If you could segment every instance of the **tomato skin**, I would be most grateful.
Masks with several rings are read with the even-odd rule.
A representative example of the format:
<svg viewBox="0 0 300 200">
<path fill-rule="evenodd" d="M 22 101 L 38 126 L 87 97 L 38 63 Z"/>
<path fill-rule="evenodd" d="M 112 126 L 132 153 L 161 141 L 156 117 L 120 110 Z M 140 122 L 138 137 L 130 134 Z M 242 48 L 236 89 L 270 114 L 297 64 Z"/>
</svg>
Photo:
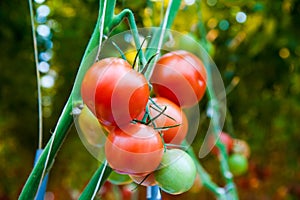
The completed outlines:
<svg viewBox="0 0 300 200">
<path fill-rule="evenodd" d="M 156 169 L 160 163 L 162 158 L 164 149 L 162 140 L 160 134 L 152 128 L 148 126 L 141 124 L 131 124 L 121 129 L 117 128 L 112 131 L 108 136 L 105 145 L 105 150 L 106 158 L 109 164 L 113 169 L 119 173 L 135 175 L 145 175 L 150 173 Z"/>
<path fill-rule="evenodd" d="M 155 66 L 152 74 L 150 80 L 152 84 L 154 92 L 157 96 L 161 96 L 167 98 L 181 107 L 190 107 L 198 103 L 202 98 L 205 92 L 206 88 L 206 71 L 203 63 L 198 57 L 193 54 L 183 50 L 176 51 L 170 52 L 162 56 L 158 61 Z"/>
<path fill-rule="evenodd" d="M 93 64 L 86 73 L 83 80 L 81 90 L 82 99 L 103 125 L 108 127 L 113 126 L 121 126 L 129 123 L 134 118 L 140 114 L 144 109 L 147 103 L 149 95 L 149 89 L 147 81 L 143 75 L 133 70 L 130 64 L 124 60 L 119 58 L 106 58 Z"/>
<path fill-rule="evenodd" d="M 180 107 L 171 101 L 165 98 L 161 97 L 152 98 L 152 99 L 156 104 L 152 103 L 152 102 L 148 105 L 150 105 L 150 113 L 152 117 L 154 117 L 160 114 L 160 111 L 156 110 L 158 109 L 156 105 L 157 105 L 163 109 L 167 106 L 166 110 L 159 117 L 154 120 L 156 127 L 163 127 L 172 126 L 180 124 L 179 126 L 174 127 L 164 130 L 161 131 L 165 143 L 177 144 L 181 144 L 181 143 L 187 134 L 188 130 L 188 121 L 185 114 Z M 173 119 L 169 118 L 168 116 L 172 117 Z"/>
<path fill-rule="evenodd" d="M 162 190 L 170 194 L 180 194 L 185 192 L 189 190 L 193 185 L 197 174 L 196 169 L 194 162 L 190 156 L 185 152 L 181 150 L 177 149 L 170 149 L 165 152 L 161 164 L 161 168 L 160 168 L 154 172 L 156 181 Z"/>
</svg>

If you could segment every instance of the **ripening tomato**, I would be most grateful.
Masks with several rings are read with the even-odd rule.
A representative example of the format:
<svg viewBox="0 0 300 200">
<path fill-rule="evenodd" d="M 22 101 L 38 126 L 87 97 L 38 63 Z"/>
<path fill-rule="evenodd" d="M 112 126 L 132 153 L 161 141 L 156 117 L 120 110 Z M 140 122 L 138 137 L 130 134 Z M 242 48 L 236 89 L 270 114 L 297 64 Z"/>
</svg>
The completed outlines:
<svg viewBox="0 0 300 200">
<path fill-rule="evenodd" d="M 130 123 L 130 121 L 141 113 L 144 109 L 147 103 L 149 95 L 149 89 L 147 81 L 143 75 L 133 70 L 130 64 L 124 60 L 119 58 L 106 58 L 92 65 L 85 75 L 82 83 L 81 92 L 82 98 L 84 102 L 95 115 L 102 124 L 107 127 L 116 126 L 121 126 Z"/>
<path fill-rule="evenodd" d="M 157 98 L 152 98 L 153 102 L 149 102 L 150 114 L 152 118 L 159 115 L 163 110 L 166 106 L 166 110 L 157 118 L 154 121 L 156 127 L 171 127 L 171 128 L 164 129 L 163 128 L 161 132 L 165 143 L 178 144 L 182 142 L 186 135 L 188 130 L 188 122 L 185 114 L 181 109 L 179 106 L 167 99 L 162 97 L 155 97 Z M 176 126 L 174 125 L 179 125 L 180 126 Z M 173 127 L 170 126 L 174 126 L 176 127 Z"/>
<path fill-rule="evenodd" d="M 228 134 L 224 132 L 221 132 L 220 137 L 219 135 L 219 140 L 225 145 L 227 153 L 230 153 L 232 150 L 234 146 L 234 139 Z M 212 150 L 212 153 L 215 155 L 219 155 L 219 150 L 215 145 Z M 216 141 L 211 138 L 212 142 L 215 144 Z"/>
<path fill-rule="evenodd" d="M 160 168 L 154 172 L 155 178 L 158 184 L 162 190 L 168 193 L 173 194 L 180 194 L 185 192 L 189 190 L 193 186 L 197 173 L 195 164 L 191 157 L 185 152 L 181 150 L 177 149 L 170 149 L 165 152 L 162 160 Z"/>
<path fill-rule="evenodd" d="M 251 153 L 251 151 L 249 145 L 246 141 L 239 139 L 234 139 L 233 142 L 233 147 L 232 152 L 235 153 L 241 154 L 245 156 L 247 158 L 249 158 Z"/>
<path fill-rule="evenodd" d="M 183 50 L 176 51 L 170 52 L 162 56 L 155 65 L 153 72 L 151 76 L 150 81 L 153 87 L 154 93 L 158 96 L 164 97 L 168 99 L 182 107 L 190 107 L 196 104 L 200 101 L 204 94 L 206 89 L 206 71 L 203 63 L 198 57 L 191 53 Z"/>
<path fill-rule="evenodd" d="M 145 175 L 150 173 L 155 170 L 158 166 L 162 158 L 164 149 L 163 142 L 161 137 L 158 132 L 153 129 L 152 127 L 141 124 L 131 124 L 121 129 L 116 127 L 108 136 L 105 145 L 105 152 L 107 160 L 109 164 L 113 169 L 119 173 L 125 174 L 138 175 Z"/>
</svg>

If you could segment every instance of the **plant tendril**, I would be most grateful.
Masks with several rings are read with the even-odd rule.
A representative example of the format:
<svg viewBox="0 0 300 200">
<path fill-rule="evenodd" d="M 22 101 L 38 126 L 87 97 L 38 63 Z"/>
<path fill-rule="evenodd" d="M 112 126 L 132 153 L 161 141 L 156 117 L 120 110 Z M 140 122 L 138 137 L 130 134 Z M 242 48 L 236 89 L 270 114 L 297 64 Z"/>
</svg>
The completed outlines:
<svg viewBox="0 0 300 200">
<path fill-rule="evenodd" d="M 134 67 L 135 65 L 139 54 L 142 49 L 143 46 L 145 42 L 148 38 L 151 38 L 151 36 L 146 36 L 142 42 L 142 43 L 139 48 L 135 56 L 134 61 L 132 66 Z M 138 72 L 139 70 L 139 66 L 137 70 Z"/>
<path fill-rule="evenodd" d="M 146 64 L 143 68 L 141 72 L 139 73 L 144 74 L 145 74 L 145 73 L 149 67 L 150 63 L 159 53 L 156 53 L 150 57 Z"/>
<path fill-rule="evenodd" d="M 114 47 L 117 49 L 121 56 L 123 60 L 127 61 L 126 57 L 125 57 L 124 53 L 120 48 L 115 42 L 111 41 Z"/>
</svg>

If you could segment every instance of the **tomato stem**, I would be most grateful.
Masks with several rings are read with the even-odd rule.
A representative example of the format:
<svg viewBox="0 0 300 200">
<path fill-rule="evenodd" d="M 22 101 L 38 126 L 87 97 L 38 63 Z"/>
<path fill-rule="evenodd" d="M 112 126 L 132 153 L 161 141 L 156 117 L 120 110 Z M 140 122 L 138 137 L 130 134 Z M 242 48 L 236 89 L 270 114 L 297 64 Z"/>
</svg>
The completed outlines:
<svg viewBox="0 0 300 200">
<path fill-rule="evenodd" d="M 113 46 L 117 49 L 120 54 L 122 58 L 122 59 L 127 61 L 126 57 L 125 57 L 124 53 L 115 42 L 112 41 Z"/>
<path fill-rule="evenodd" d="M 165 110 L 166 112 L 167 106 L 165 106 L 164 109 L 159 112 L 159 114 L 149 120 L 146 124 L 147 125 L 148 125 L 154 121 L 163 114 L 164 114 Z"/>
<path fill-rule="evenodd" d="M 109 26 L 110 29 L 121 23 L 121 20 L 122 22 L 124 18 L 127 18 L 131 29 L 136 46 L 138 52 L 138 48 L 141 46 L 140 41 L 139 35 L 135 21 L 134 15 L 130 9 L 123 9 L 119 14 L 115 15 L 114 16 Z M 143 66 L 146 62 L 146 60 L 143 51 L 139 51 L 138 55 Z"/>
<path fill-rule="evenodd" d="M 139 55 L 140 51 L 141 51 L 144 44 L 146 40 L 147 39 L 152 37 L 150 36 L 146 36 L 148 37 L 145 37 L 140 47 L 139 47 L 134 59 L 133 66 L 134 67 L 136 63 L 138 55 Z M 138 66 L 137 71 L 139 71 L 139 67 Z"/>
</svg>

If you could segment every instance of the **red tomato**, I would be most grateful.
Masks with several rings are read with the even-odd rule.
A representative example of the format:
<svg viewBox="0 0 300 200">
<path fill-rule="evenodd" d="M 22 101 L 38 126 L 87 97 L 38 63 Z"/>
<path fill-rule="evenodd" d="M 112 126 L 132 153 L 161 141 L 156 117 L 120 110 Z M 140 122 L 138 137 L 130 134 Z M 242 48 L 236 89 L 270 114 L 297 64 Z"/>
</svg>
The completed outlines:
<svg viewBox="0 0 300 200">
<path fill-rule="evenodd" d="M 157 96 L 161 96 L 166 98 L 172 101 L 182 107 L 190 107 L 196 104 L 200 101 L 204 94 L 206 89 L 206 71 L 204 66 L 202 62 L 198 57 L 193 54 L 186 51 L 181 50 L 171 52 L 164 55 L 159 59 L 154 68 L 150 81 L 152 83 L 154 92 Z"/>
<path fill-rule="evenodd" d="M 141 124 L 130 124 L 122 129 L 118 128 L 114 129 L 108 136 L 105 145 L 105 150 L 106 158 L 109 164 L 113 169 L 119 173 L 137 175 L 145 175 L 150 173 L 155 170 L 158 166 L 162 158 L 164 149 L 162 140 L 160 135 L 152 127 Z"/>
<path fill-rule="evenodd" d="M 130 121 L 141 113 L 144 109 L 147 103 L 149 95 L 149 89 L 147 81 L 143 75 L 133 70 L 130 64 L 124 60 L 119 58 L 106 58 L 92 65 L 85 75 L 82 84 L 81 91 L 82 99 L 103 125 L 108 127 L 113 126 L 121 126 L 130 123 Z"/>
<path fill-rule="evenodd" d="M 234 141 L 232 137 L 228 134 L 224 132 L 222 132 L 219 137 L 219 139 L 226 147 L 227 153 L 230 153 L 232 150 L 234 146 Z M 216 155 L 220 154 L 219 153 L 219 150 L 215 145 L 212 150 L 212 153 Z M 212 139 L 212 142 L 215 143 L 216 141 Z"/>
<path fill-rule="evenodd" d="M 181 109 L 181 108 L 174 103 L 167 99 L 162 97 L 151 98 L 156 104 L 156 105 L 150 102 L 149 107 L 150 105 L 150 113 L 152 118 L 160 114 L 162 110 L 166 107 L 166 110 L 159 117 L 154 120 L 156 127 L 166 127 L 181 124 L 178 126 L 166 129 L 161 131 L 165 143 L 178 144 L 182 142 L 186 135 L 188 130 L 188 122 L 185 114 Z M 157 106 L 161 107 L 161 111 L 159 111 Z"/>
</svg>

